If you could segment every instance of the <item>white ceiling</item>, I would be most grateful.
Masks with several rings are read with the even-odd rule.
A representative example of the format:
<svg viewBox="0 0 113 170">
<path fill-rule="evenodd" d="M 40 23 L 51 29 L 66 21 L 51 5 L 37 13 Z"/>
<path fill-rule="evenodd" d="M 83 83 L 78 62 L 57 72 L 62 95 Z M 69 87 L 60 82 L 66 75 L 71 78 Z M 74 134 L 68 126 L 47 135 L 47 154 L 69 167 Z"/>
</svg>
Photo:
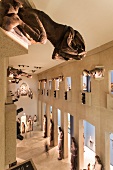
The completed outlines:
<svg viewBox="0 0 113 170">
<path fill-rule="evenodd" d="M 80 32 L 84 39 L 86 44 L 86 51 L 88 51 L 106 43 L 113 40 L 113 0 L 70 0 L 72 1 L 66 0 L 33 0 L 34 3 L 37 9 L 41 10 L 48 14 L 53 20 L 59 23 L 71 26 L 76 30 Z M 43 68 L 39 70 L 38 69 L 36 73 L 38 73 L 54 66 L 61 63 L 63 61 L 55 61 L 51 59 L 52 51 L 53 53 L 53 48 L 52 44 L 48 41 L 47 44 L 43 45 L 39 45 L 37 44 L 29 46 L 29 52 L 28 54 L 14 57 L 10 57 L 9 64 L 16 68 L 20 64 L 30 65 L 29 72 L 33 69 L 33 66 L 41 67 Z"/>
</svg>

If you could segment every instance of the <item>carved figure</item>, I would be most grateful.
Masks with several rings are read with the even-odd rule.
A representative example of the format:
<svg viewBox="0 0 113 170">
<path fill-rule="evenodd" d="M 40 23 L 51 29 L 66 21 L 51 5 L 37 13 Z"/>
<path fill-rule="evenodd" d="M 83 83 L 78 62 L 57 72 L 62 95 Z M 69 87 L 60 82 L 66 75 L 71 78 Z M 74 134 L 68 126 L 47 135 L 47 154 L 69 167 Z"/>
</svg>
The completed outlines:
<svg viewBox="0 0 113 170">
<path fill-rule="evenodd" d="M 37 122 L 37 117 L 38 116 L 34 115 L 33 120 L 35 122 Z"/>
<path fill-rule="evenodd" d="M 21 126 L 22 126 L 21 130 L 22 128 L 22 133 L 25 133 L 25 125 L 23 121 Z"/>
<path fill-rule="evenodd" d="M 71 140 L 72 144 L 71 142 L 71 170 L 76 170 L 77 166 L 77 156 L 78 148 L 74 137 L 72 137 Z"/>
<path fill-rule="evenodd" d="M 103 77 L 104 77 L 104 71 L 105 71 L 103 67 L 98 68 L 100 67 L 96 68 L 97 67 L 93 68 L 95 69 L 89 70 L 84 69 L 83 71 L 83 75 L 87 75 L 88 77 L 88 75 L 93 77 L 94 79 L 96 76 L 96 74 L 98 78 Z"/>
<path fill-rule="evenodd" d="M 44 115 L 43 122 L 43 137 L 46 138 L 47 136 L 47 119 L 46 115 Z"/>
<path fill-rule="evenodd" d="M 60 126 L 58 129 L 59 130 L 58 135 L 58 160 L 62 160 L 63 156 L 63 132 Z"/>
<path fill-rule="evenodd" d="M 53 146 L 54 138 L 54 125 L 52 119 L 50 121 L 50 146 Z"/>
<path fill-rule="evenodd" d="M 95 157 L 95 163 L 93 169 L 94 170 L 104 170 L 104 168 L 100 158 L 97 154 Z"/>
<path fill-rule="evenodd" d="M 56 23 L 45 13 L 42 11 L 35 9 L 34 9 L 29 6 L 24 2 L 21 0 L 2 0 L 2 10 L 1 17 L 2 17 L 0 25 L 4 29 L 8 31 L 15 28 L 16 27 L 18 27 L 22 32 L 31 42 L 36 43 L 38 42 L 44 44 L 47 42 L 47 39 L 52 43 L 55 48 L 52 55 L 52 59 L 60 59 L 69 60 L 73 59 L 80 60 L 86 55 L 85 48 L 85 44 L 83 39 L 80 33 L 72 28 L 72 27 Z"/>
</svg>

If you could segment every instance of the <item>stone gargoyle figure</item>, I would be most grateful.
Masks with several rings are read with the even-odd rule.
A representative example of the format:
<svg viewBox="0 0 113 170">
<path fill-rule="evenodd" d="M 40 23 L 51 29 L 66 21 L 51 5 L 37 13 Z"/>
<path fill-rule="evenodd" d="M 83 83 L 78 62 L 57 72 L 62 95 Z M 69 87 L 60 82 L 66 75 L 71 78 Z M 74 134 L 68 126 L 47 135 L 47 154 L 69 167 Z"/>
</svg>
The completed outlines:
<svg viewBox="0 0 113 170">
<path fill-rule="evenodd" d="M 72 27 L 60 24 L 53 21 L 47 14 L 42 11 L 35 9 L 34 9 L 23 0 L 1 0 L 1 4 L 0 9 L 1 12 L 0 17 L 0 25 L 4 30 L 9 31 L 17 27 L 31 42 L 46 44 L 47 38 L 52 44 L 55 47 L 52 55 L 52 59 L 60 59 L 69 60 L 71 59 L 80 60 L 86 55 L 85 48 L 85 44 L 83 39 L 80 33 L 72 28 Z"/>
<path fill-rule="evenodd" d="M 88 70 L 84 69 L 83 71 L 83 75 L 92 76 L 94 79 L 96 74 L 99 76 L 97 77 L 104 77 L 104 73 L 105 69 L 102 67 L 97 67 L 91 70 Z"/>
</svg>

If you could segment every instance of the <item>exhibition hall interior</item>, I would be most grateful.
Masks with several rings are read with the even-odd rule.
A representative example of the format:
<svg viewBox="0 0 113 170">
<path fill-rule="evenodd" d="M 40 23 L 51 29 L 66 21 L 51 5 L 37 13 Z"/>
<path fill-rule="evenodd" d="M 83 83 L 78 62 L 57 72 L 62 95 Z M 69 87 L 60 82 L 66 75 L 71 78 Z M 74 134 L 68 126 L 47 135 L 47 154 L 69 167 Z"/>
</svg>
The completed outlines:
<svg viewBox="0 0 113 170">
<path fill-rule="evenodd" d="M 113 0 L 69 0 L 48 0 L 44 1 L 40 0 L 0 0 L 0 120 L 0 170 L 82 170 L 113 170 L 113 30 L 113 24 L 112 20 L 113 16 Z"/>
</svg>

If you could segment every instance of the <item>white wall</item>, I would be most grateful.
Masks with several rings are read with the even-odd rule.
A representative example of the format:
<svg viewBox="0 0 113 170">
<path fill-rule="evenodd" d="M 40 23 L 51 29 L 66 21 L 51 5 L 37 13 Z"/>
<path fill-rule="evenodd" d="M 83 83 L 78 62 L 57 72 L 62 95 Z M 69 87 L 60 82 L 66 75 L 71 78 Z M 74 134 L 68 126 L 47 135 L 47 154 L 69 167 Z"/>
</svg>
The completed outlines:
<svg viewBox="0 0 113 170">
<path fill-rule="evenodd" d="M 18 83 L 20 84 L 10 83 L 9 86 L 9 90 L 10 90 L 14 93 L 16 92 L 17 88 L 21 87 L 20 86 L 23 82 L 28 84 L 29 88 L 31 88 L 31 89 L 33 93 L 33 99 L 32 99 L 27 96 L 21 96 L 15 104 L 17 105 L 17 109 L 21 107 L 23 108 L 23 112 L 19 113 L 17 117 L 20 117 L 24 114 L 22 113 L 26 113 L 26 115 L 29 115 L 34 116 L 36 114 L 37 116 L 37 103 L 38 103 L 37 99 L 37 95 L 38 83 L 37 76 L 35 75 L 34 74 L 32 78 L 28 78 L 23 76 L 22 79 L 23 80 Z"/>
<path fill-rule="evenodd" d="M 85 139 L 84 143 L 85 141 L 85 146 L 87 146 L 87 147 L 95 152 L 95 126 L 94 126 L 88 122 L 84 120 L 84 135 Z M 91 138 L 93 142 L 94 143 L 90 143 L 90 135 L 91 137 Z"/>
</svg>

